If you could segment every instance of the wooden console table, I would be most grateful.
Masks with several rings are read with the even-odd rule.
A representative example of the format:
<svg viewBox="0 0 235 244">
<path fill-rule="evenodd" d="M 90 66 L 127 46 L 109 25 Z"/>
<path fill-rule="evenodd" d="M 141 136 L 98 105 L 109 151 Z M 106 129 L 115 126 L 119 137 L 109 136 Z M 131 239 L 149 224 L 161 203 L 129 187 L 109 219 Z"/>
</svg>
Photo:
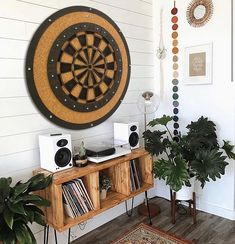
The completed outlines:
<svg viewBox="0 0 235 244">
<path fill-rule="evenodd" d="M 153 187 L 152 158 L 150 154 L 143 149 L 135 149 L 130 154 L 107 161 L 99 164 L 91 163 L 87 166 L 83 168 L 78 168 L 74 167 L 70 169 L 54 173 L 53 176 L 53 181 L 51 186 L 39 192 L 39 195 L 51 201 L 51 206 L 43 209 L 48 226 L 54 227 L 55 235 L 57 230 L 60 232 L 69 229 L 69 234 L 70 232 L 70 228 L 91 218 L 129 199 L 133 198 L 144 191 L 145 195 L 147 201 L 147 190 Z M 65 213 L 63 206 L 62 184 L 81 177 L 94 206 L 94 210 L 76 218 L 68 217 Z M 130 160 L 134 159 L 138 161 L 142 182 L 141 188 L 135 191 L 131 192 Z M 103 170 L 110 177 L 112 184 L 111 190 L 108 191 L 107 199 L 103 200 L 100 199 L 99 175 Z M 52 174 L 53 173 L 40 168 L 33 172 L 34 174 L 43 173 L 46 175 Z M 151 218 L 149 214 L 150 225 L 151 223 Z M 147 202 L 147 208 L 148 206 L 148 200 Z M 69 242 L 70 240 L 70 235 L 69 236 Z M 48 235 L 46 239 L 48 240 Z"/>
</svg>

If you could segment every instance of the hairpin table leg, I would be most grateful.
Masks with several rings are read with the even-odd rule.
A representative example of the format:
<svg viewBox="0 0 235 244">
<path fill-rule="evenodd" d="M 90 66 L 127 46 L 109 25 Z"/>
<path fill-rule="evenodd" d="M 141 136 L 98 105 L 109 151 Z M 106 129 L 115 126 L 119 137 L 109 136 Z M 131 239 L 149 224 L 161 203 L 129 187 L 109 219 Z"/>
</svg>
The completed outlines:
<svg viewBox="0 0 235 244">
<path fill-rule="evenodd" d="M 68 244 L 70 244 L 70 235 L 71 229 L 69 227 L 68 234 Z"/>
<path fill-rule="evenodd" d="M 54 232 L 55 244 L 57 244 L 58 243 L 57 238 L 57 233 L 55 229 L 54 228 Z"/>
<path fill-rule="evenodd" d="M 45 225 L 47 226 L 44 226 L 44 244 L 48 244 L 49 230 L 49 225 Z"/>
<path fill-rule="evenodd" d="M 149 220 L 149 224 L 152 225 L 152 222 L 150 212 L 149 204 L 148 200 L 147 191 L 145 191 L 145 200 L 147 205 Z"/>
<path fill-rule="evenodd" d="M 132 216 L 133 212 L 134 196 L 132 199 L 131 210 L 128 211 L 127 208 L 127 201 L 125 201 L 126 211 L 127 216 L 130 217 Z"/>
</svg>

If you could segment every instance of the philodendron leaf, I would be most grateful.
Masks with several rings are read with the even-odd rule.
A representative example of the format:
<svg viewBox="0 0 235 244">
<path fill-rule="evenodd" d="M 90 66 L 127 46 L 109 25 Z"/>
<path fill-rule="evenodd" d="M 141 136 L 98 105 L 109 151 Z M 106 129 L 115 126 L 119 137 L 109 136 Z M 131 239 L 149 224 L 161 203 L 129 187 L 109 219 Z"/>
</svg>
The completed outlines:
<svg viewBox="0 0 235 244">
<path fill-rule="evenodd" d="M 233 153 L 234 147 L 234 145 L 231 145 L 229 141 L 227 141 L 223 140 L 224 144 L 222 148 L 225 152 L 229 158 L 231 158 L 235 160 L 235 153 Z"/>
<path fill-rule="evenodd" d="M 4 210 L 3 215 L 5 221 L 9 228 L 12 229 L 14 221 L 14 213 L 12 211 L 11 212 L 7 206 Z"/>
<path fill-rule="evenodd" d="M 173 161 L 161 159 L 155 162 L 153 168 L 154 176 L 157 178 L 166 180 L 166 184 L 169 185 L 172 190 L 177 191 L 181 189 L 181 188 L 190 178 L 187 167 L 187 163 L 186 162 L 181 156 L 176 156 Z"/>
<path fill-rule="evenodd" d="M 166 133 L 166 131 L 160 132 L 162 131 L 152 131 L 148 130 L 143 133 L 143 137 L 145 140 L 145 146 L 146 150 L 152 154 L 157 156 L 162 153 L 166 148 L 166 144 L 167 146 L 168 141 L 164 140 L 163 134 L 164 136 Z"/>
<path fill-rule="evenodd" d="M 220 178 L 225 172 L 225 167 L 229 164 L 225 161 L 226 157 L 221 155 L 223 153 L 216 150 L 206 150 L 204 151 L 200 151 L 196 153 L 196 157 L 194 161 L 191 162 L 191 168 L 193 172 L 195 172 L 197 180 L 201 181 L 201 187 L 203 188 L 206 182 L 209 182 L 211 178 L 215 182 L 216 178 Z"/>
<path fill-rule="evenodd" d="M 172 122 L 172 117 L 164 115 L 160 118 L 158 118 L 151 120 L 153 121 L 150 121 L 148 125 L 152 127 L 154 127 L 156 125 L 161 125 L 166 126 L 171 120 Z"/>
</svg>

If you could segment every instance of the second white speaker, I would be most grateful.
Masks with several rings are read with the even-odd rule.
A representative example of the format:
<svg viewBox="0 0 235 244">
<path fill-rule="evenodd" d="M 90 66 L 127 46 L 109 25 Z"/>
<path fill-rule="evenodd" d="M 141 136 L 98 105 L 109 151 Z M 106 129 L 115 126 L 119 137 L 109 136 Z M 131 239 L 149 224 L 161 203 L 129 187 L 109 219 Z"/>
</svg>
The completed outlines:
<svg viewBox="0 0 235 244">
<path fill-rule="evenodd" d="M 130 144 L 130 148 L 133 149 L 139 148 L 139 123 L 137 122 L 119 123 L 114 122 L 114 142 L 118 144 L 125 144 L 129 143 Z"/>
</svg>

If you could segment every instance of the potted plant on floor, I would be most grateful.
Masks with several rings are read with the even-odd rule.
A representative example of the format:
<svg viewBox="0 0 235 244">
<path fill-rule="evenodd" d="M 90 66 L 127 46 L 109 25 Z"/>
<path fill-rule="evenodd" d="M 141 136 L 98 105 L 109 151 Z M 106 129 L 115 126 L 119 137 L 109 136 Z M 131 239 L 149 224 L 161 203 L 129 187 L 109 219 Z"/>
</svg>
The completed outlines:
<svg viewBox="0 0 235 244">
<path fill-rule="evenodd" d="M 225 174 L 225 168 L 228 164 L 226 161 L 227 158 L 235 159 L 235 154 L 232 152 L 234 147 L 228 141 L 224 141 L 222 148 L 217 141 L 216 128 L 214 123 L 207 118 L 201 117 L 196 121 L 191 123 L 186 127 L 188 131 L 185 135 L 174 137 L 170 131 L 168 125 L 173 119 L 169 116 L 164 115 L 163 117 L 152 120 L 149 124 L 153 128 L 159 126 L 163 126 L 166 130 L 148 130 L 144 132 L 143 136 L 146 142 L 145 146 L 147 151 L 154 155 L 158 157 L 153 166 L 153 171 L 155 178 L 166 180 L 166 184 L 170 186 L 171 190 L 178 192 L 183 188 L 187 190 L 193 185 L 192 177 L 200 182 L 202 189 L 209 180 L 215 180 Z M 157 156 L 162 155 L 161 159 Z M 181 199 L 177 197 L 177 199 L 185 200 L 187 199 Z M 226 156 L 223 153 L 225 152 Z"/>
<path fill-rule="evenodd" d="M 108 189 L 112 188 L 111 187 L 111 181 L 109 177 L 105 174 L 101 174 L 99 179 L 100 191 L 101 196 L 100 194 L 101 201 L 102 200 L 104 200 L 106 198 Z"/>
<path fill-rule="evenodd" d="M 28 223 L 32 223 L 35 222 L 41 225 L 45 225 L 43 217 L 43 211 L 37 206 L 49 206 L 50 202 L 39 196 L 35 194 L 34 195 L 35 191 L 41 190 L 47 187 L 51 184 L 52 180 L 51 175 L 45 178 L 43 174 L 39 174 L 34 176 L 24 183 L 20 182 L 17 183 L 13 186 L 11 186 L 12 178 L 0 178 L 0 243 L 7 244 L 23 243 L 32 244 L 36 243 L 35 238 L 31 230 L 28 226 Z"/>
</svg>

